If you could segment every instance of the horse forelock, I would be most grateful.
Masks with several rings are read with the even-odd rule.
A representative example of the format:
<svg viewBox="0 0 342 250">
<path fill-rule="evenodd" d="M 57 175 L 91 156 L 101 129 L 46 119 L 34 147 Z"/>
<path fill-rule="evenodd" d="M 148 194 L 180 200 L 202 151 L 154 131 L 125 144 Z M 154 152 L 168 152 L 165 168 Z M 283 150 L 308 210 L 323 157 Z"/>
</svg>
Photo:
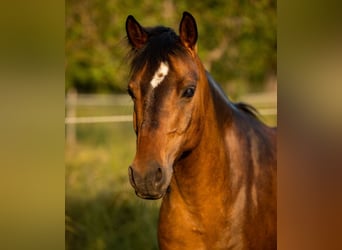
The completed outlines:
<svg viewBox="0 0 342 250">
<path fill-rule="evenodd" d="M 145 64 L 148 69 L 154 71 L 159 67 L 161 63 L 171 63 L 169 59 L 170 55 L 177 56 L 184 56 L 188 54 L 187 50 L 184 47 L 181 43 L 179 37 L 173 29 L 167 27 L 161 26 L 150 28 L 145 28 L 145 30 L 148 34 L 148 39 L 145 45 L 140 49 L 132 48 L 128 55 L 130 60 L 131 71 L 131 75 L 135 74 L 144 68 Z"/>
</svg>

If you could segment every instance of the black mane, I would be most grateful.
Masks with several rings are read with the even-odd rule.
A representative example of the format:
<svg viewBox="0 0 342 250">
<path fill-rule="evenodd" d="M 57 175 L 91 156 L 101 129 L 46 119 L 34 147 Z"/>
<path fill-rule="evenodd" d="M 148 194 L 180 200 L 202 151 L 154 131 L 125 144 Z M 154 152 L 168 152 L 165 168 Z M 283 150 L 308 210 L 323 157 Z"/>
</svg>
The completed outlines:
<svg viewBox="0 0 342 250">
<path fill-rule="evenodd" d="M 255 107 L 252 106 L 246 103 L 240 102 L 236 103 L 234 103 L 235 108 L 236 107 L 240 110 L 257 119 L 258 119 L 258 114 L 259 114 Z"/>
</svg>

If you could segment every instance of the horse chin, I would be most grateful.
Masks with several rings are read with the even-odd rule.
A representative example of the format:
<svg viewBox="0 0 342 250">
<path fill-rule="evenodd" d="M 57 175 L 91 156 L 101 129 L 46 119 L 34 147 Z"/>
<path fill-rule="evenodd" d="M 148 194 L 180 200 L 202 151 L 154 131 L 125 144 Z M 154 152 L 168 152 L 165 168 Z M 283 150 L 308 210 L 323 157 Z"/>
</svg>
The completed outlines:
<svg viewBox="0 0 342 250">
<path fill-rule="evenodd" d="M 166 189 L 158 193 L 156 192 L 152 194 L 150 192 L 149 194 L 138 192 L 140 191 L 135 190 L 136 195 L 140 198 L 148 200 L 157 200 L 162 198 L 167 194 L 171 192 L 171 187 L 169 184 Z"/>
<path fill-rule="evenodd" d="M 157 194 L 143 194 L 136 191 L 135 190 L 136 195 L 140 198 L 148 200 L 157 200 L 163 197 L 166 192 L 161 193 Z"/>
</svg>

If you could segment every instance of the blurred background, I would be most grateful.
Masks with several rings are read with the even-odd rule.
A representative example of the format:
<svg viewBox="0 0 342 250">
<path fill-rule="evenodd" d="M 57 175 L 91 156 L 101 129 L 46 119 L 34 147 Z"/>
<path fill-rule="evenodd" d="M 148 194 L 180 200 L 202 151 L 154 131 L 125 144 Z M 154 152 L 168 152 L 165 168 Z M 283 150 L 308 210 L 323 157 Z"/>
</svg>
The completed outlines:
<svg viewBox="0 0 342 250">
<path fill-rule="evenodd" d="M 144 26 L 162 25 L 171 27 L 178 31 L 178 27 L 183 11 L 188 10 L 196 19 L 199 32 L 198 47 L 199 55 L 207 69 L 220 84 L 233 101 L 245 101 L 255 106 L 261 114 L 261 120 L 270 125 L 277 125 L 277 2 L 273 0 L 237 1 L 212 0 L 194 1 L 165 0 L 161 1 L 147 0 L 138 2 L 131 0 L 66 0 L 65 5 L 65 134 L 65 155 L 66 223 L 66 249 L 72 250 L 131 249 L 158 249 L 156 230 L 160 201 L 147 201 L 137 198 L 128 180 L 127 168 L 133 159 L 135 151 L 135 136 L 132 126 L 132 102 L 126 93 L 128 78 L 128 64 L 126 58 L 128 50 L 125 37 L 125 20 L 130 13 Z"/>
</svg>

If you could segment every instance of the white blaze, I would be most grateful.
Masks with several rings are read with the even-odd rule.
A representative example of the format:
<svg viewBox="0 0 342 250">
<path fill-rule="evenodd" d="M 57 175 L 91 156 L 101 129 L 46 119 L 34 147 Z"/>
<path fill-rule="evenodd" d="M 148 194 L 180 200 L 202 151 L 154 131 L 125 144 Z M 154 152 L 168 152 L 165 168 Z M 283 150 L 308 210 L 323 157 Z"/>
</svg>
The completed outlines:
<svg viewBox="0 0 342 250">
<path fill-rule="evenodd" d="M 164 79 L 168 73 L 169 69 L 168 64 L 163 62 L 162 61 L 158 69 L 155 73 L 150 83 L 151 84 L 153 88 L 157 87 Z"/>
</svg>

